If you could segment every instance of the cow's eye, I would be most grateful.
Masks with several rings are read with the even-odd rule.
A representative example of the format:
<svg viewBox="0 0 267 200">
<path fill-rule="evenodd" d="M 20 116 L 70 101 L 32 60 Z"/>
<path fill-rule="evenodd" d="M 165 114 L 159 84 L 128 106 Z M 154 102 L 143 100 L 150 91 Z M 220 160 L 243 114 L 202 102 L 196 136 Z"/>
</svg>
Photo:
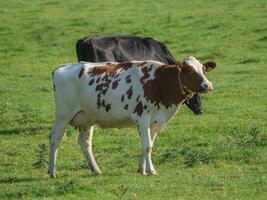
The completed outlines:
<svg viewBox="0 0 267 200">
<path fill-rule="evenodd" d="M 184 68 L 184 70 L 183 71 L 187 73 L 191 73 L 193 71 L 188 68 Z"/>
</svg>

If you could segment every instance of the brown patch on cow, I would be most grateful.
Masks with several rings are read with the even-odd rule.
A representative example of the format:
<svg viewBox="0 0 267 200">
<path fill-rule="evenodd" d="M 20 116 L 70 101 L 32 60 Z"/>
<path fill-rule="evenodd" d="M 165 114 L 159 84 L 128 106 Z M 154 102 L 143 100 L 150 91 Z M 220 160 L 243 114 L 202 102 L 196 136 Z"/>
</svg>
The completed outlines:
<svg viewBox="0 0 267 200">
<path fill-rule="evenodd" d="M 128 92 L 126 92 L 128 99 L 131 99 L 133 93 L 132 86 L 126 91 Z"/>
<path fill-rule="evenodd" d="M 122 103 L 124 100 L 124 95 L 122 95 L 121 100 Z"/>
<path fill-rule="evenodd" d="M 160 107 L 160 103 L 166 107 L 167 109 L 173 105 L 177 105 L 184 100 L 185 96 L 182 94 L 179 83 L 178 76 L 180 72 L 180 65 L 163 65 L 156 69 L 155 74 L 154 73 L 155 78 L 153 80 L 149 80 L 143 85 L 144 93 L 145 98 L 151 102 L 153 104 L 159 108 Z"/>
<path fill-rule="evenodd" d="M 105 108 L 106 112 L 108 112 L 111 108 L 111 104 L 107 104 Z"/>
<path fill-rule="evenodd" d="M 139 94 L 136 100 L 138 103 L 140 96 Z"/>
<path fill-rule="evenodd" d="M 137 102 L 139 103 L 137 104 L 133 113 L 137 113 L 137 114 L 140 118 L 143 112 L 143 106 L 141 102 Z"/>
<path fill-rule="evenodd" d="M 141 69 L 143 73 L 143 75 L 140 80 L 141 84 L 143 85 L 146 79 L 147 80 L 149 77 L 149 72 L 147 67 L 144 67 Z"/>
<path fill-rule="evenodd" d="M 132 75 L 129 75 L 125 78 L 126 82 L 127 83 L 131 83 L 131 79 L 130 76 Z"/>
<path fill-rule="evenodd" d="M 94 80 L 94 79 L 91 79 L 89 82 L 90 87 L 92 84 L 93 86 Z"/>
<path fill-rule="evenodd" d="M 118 85 L 118 80 L 115 80 L 112 84 L 112 89 L 116 89 Z"/>
<path fill-rule="evenodd" d="M 82 67 L 80 71 L 78 76 L 79 78 L 79 80 L 82 76 L 84 72 L 84 67 Z"/>
<path fill-rule="evenodd" d="M 127 103 L 124 107 L 125 110 L 128 110 L 128 105 Z"/>
<path fill-rule="evenodd" d="M 122 68 L 124 70 L 128 70 L 130 67 L 131 69 L 132 63 L 128 62 L 124 62 L 126 63 L 111 64 L 107 64 L 103 66 L 97 66 L 93 68 L 91 72 L 93 75 L 97 75 L 101 74 L 106 73 L 110 74 L 115 75 L 116 71 Z"/>
</svg>

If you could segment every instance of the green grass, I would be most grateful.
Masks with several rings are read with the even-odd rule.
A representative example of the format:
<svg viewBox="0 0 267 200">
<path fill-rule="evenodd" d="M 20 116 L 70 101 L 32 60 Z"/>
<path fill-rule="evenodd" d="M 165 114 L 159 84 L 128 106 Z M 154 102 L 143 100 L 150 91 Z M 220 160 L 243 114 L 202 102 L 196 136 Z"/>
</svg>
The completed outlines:
<svg viewBox="0 0 267 200">
<path fill-rule="evenodd" d="M 0 199 L 16 199 L 20 198 L 33 199 L 166 199 L 267 199 L 267 92 L 267 5 L 265 0 L 194 1 L 159 1 L 145 0 L 141 2 L 116 0 L 91 1 L 79 0 L 54 1 L 50 0 L 10 0 L 1 2 L 0 13 L 0 180 Z M 42 154 L 39 145 L 48 145 L 48 136 L 54 120 L 54 99 L 51 73 L 60 63 L 76 62 L 75 47 L 76 40 L 87 35 L 116 33 L 121 34 L 132 34 L 152 37 L 166 43 L 173 55 L 180 61 L 187 55 L 193 55 L 203 61 L 214 60 L 218 65 L 217 69 L 209 73 L 208 77 L 213 83 L 215 88 L 213 92 L 202 97 L 206 114 L 197 117 L 184 105 L 156 140 L 153 152 L 154 164 L 159 175 L 155 177 L 143 177 L 136 172 L 140 151 L 140 139 L 135 129 L 116 129 L 96 130 L 94 137 L 94 152 L 99 165 L 103 172 L 102 176 L 93 176 L 89 170 L 84 167 L 84 159 L 76 139 L 78 133 L 70 127 L 68 133 L 60 145 L 58 156 L 58 179 L 50 179 L 45 166 L 47 157 L 45 147 Z"/>
</svg>

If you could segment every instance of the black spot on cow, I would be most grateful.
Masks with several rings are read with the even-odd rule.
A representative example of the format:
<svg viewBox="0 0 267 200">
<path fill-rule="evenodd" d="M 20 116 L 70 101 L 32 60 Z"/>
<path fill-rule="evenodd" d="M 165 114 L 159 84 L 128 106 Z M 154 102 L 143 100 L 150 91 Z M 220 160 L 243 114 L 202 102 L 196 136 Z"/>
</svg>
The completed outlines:
<svg viewBox="0 0 267 200">
<path fill-rule="evenodd" d="M 146 110 L 148 107 L 149 106 L 145 105 L 142 107 Z"/>
<path fill-rule="evenodd" d="M 139 94 L 136 100 L 138 103 L 140 96 Z"/>
<path fill-rule="evenodd" d="M 124 95 L 122 95 L 121 100 L 122 103 L 124 100 Z"/>
<path fill-rule="evenodd" d="M 112 80 L 109 80 L 104 83 L 102 83 L 102 94 L 103 92 L 104 96 L 109 88 L 109 85 L 111 81 Z"/>
<path fill-rule="evenodd" d="M 118 80 L 115 80 L 112 84 L 112 89 L 116 89 L 118 85 Z"/>
<path fill-rule="evenodd" d="M 102 78 L 101 80 L 104 81 L 108 81 L 109 79 L 109 75 L 106 73 Z"/>
<path fill-rule="evenodd" d="M 98 82 L 98 86 L 97 84 L 95 90 L 98 91 L 102 92 L 100 93 L 104 95 L 105 95 L 109 88 L 111 81 L 108 76 L 103 76 L 100 82 L 99 84 Z M 100 77 L 97 79 L 98 80 Z"/>
<path fill-rule="evenodd" d="M 111 108 L 111 104 L 107 104 L 105 108 L 106 112 L 108 112 Z"/>
<path fill-rule="evenodd" d="M 89 82 L 90 87 L 92 84 L 93 86 L 94 80 L 94 79 L 91 79 Z"/>
<path fill-rule="evenodd" d="M 100 85 L 97 85 L 95 90 L 97 91 L 101 91 L 102 89 L 102 84 L 98 84 Z"/>
<path fill-rule="evenodd" d="M 97 108 L 100 108 L 101 106 L 101 93 L 98 93 L 97 98 Z"/>
<path fill-rule="evenodd" d="M 102 100 L 101 106 L 102 105 L 104 108 L 106 105 L 105 100 Z"/>
<path fill-rule="evenodd" d="M 153 65 L 151 64 L 148 70 L 150 73 L 151 69 L 152 71 Z"/>
<path fill-rule="evenodd" d="M 125 80 L 126 80 L 126 83 L 131 83 L 131 80 L 130 75 L 128 75 Z"/>
<path fill-rule="evenodd" d="M 127 103 L 124 107 L 125 110 L 128 110 L 128 105 Z"/>
<path fill-rule="evenodd" d="M 84 72 L 84 67 L 82 67 L 80 71 L 78 76 L 79 78 L 79 80 L 82 76 Z"/>
<path fill-rule="evenodd" d="M 99 83 L 101 77 L 97 77 L 99 78 L 96 80 L 96 83 Z"/>
</svg>

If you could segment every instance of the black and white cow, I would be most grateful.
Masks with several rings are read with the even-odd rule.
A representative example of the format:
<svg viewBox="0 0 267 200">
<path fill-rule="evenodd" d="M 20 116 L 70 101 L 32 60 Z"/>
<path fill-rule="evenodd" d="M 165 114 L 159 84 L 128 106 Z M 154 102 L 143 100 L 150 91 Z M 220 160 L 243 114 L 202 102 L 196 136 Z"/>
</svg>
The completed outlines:
<svg viewBox="0 0 267 200">
<path fill-rule="evenodd" d="M 56 106 L 55 119 L 55 124 L 50 137 L 50 153 L 49 172 L 52 177 L 56 177 L 56 158 L 58 146 L 61 139 L 68 124 L 73 126 L 79 128 L 79 136 L 78 141 L 89 165 L 92 171 L 97 174 L 101 173 L 92 153 L 92 141 L 94 125 L 105 128 L 118 127 L 125 127 L 136 125 L 141 137 L 142 150 L 141 159 L 139 165 L 139 172 L 144 175 L 148 173 L 154 175 L 156 174 L 151 158 L 152 147 L 157 134 L 164 128 L 166 124 L 174 115 L 181 104 L 185 101 L 187 97 L 198 92 L 207 92 L 213 89 L 212 83 L 208 81 L 204 73 L 213 69 L 217 65 L 213 62 L 207 62 L 203 64 L 191 56 L 186 58 L 182 64 L 178 62 L 174 65 L 170 65 L 155 61 L 134 61 L 126 63 L 84 63 L 68 64 L 62 65 L 53 72 L 53 81 L 55 88 L 55 102 Z"/>
<path fill-rule="evenodd" d="M 86 37 L 77 41 L 76 46 L 76 50 L 78 61 L 97 62 L 120 62 L 138 60 L 154 60 L 162 62 L 168 64 L 175 64 L 176 60 L 171 54 L 165 45 L 158 41 L 151 38 L 144 38 L 136 36 L 93 36 L 89 37 Z M 194 94 L 192 98 L 188 98 L 184 103 L 196 114 L 202 114 L 201 99 L 199 93 Z"/>
</svg>

